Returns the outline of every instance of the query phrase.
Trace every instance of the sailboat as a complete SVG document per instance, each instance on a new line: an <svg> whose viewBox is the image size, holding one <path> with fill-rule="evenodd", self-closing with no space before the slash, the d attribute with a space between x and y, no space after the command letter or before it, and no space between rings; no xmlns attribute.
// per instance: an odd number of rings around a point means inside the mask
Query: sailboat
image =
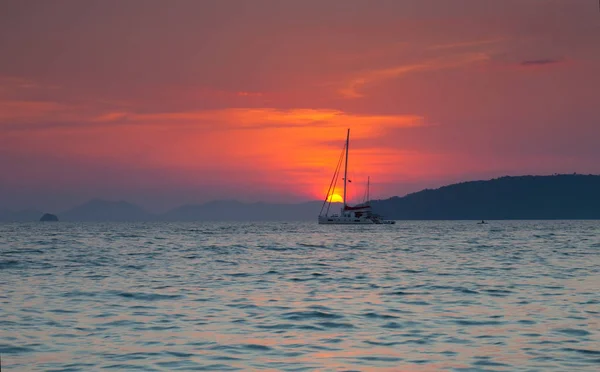
<svg viewBox="0 0 600 372"><path fill-rule="evenodd" d="M386 220L382 219L379 215L373 213L370 203L369 198L370 176L368 179L367 186L366 199L365 203L353 207L346 204L347 189L347 185L350 181L347 177L350 129L347 129L347 136L344 148L341 154L324 202L317 220L319 224L394 224L396 221ZM337 213L329 214L332 201L332 195L338 180L342 161L344 159L343 196L343 205L339 214Z"/></svg>

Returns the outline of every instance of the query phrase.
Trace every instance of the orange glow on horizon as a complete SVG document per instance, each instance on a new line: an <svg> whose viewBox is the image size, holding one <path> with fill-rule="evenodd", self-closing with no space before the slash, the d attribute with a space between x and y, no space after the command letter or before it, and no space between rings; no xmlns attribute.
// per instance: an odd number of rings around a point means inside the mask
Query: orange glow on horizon
<svg viewBox="0 0 600 372"><path fill-rule="evenodd" d="M206 174L223 174L222 179L231 178L227 182L253 184L256 188L269 189L277 192L288 191L293 194L322 200L343 148L347 128L351 127L349 178L366 179L366 170L380 181L387 171L381 164L393 165L398 156L398 150L375 149L376 142L391 130L422 125L423 118L412 115L359 115L337 110L314 109L235 108L229 109L143 114L119 111L92 111L87 108L64 113L64 123L55 127L41 126L37 131L15 131L7 133L20 145L12 150L17 152L34 149L44 154L59 146L63 155L85 160L91 164L116 163L125 168L166 170L177 173L181 184L195 185L207 183ZM344 202L337 188L331 197L334 202ZM29 106L32 111L41 110L45 115L46 107ZM370 141L369 148L359 147L359 141ZM13 120L18 121L22 113L12 111ZM353 200L353 184L347 198ZM80 121L89 123L81 126Z"/></svg>

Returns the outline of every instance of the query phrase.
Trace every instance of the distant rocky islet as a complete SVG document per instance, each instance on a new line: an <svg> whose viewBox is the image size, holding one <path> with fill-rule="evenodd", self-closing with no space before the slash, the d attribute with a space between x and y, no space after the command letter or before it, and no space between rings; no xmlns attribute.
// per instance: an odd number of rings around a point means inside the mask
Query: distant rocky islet
<svg viewBox="0 0 600 372"><path fill-rule="evenodd" d="M40 219L40 221L45 222L55 222L59 221L58 216L49 213L45 213Z"/></svg>

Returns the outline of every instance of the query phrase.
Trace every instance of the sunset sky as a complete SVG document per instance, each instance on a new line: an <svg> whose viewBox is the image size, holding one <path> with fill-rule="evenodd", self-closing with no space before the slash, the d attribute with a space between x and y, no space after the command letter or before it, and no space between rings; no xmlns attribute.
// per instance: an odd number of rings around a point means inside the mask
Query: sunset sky
<svg viewBox="0 0 600 372"><path fill-rule="evenodd" d="M181 204L223 199L246 201L297 202L324 198L345 138L346 128L351 128L350 161L351 197L363 196L367 176L371 177L373 197L382 198L465 180L486 179L504 175L571 173L600 173L600 15L597 0L211 0L57 0L53 1L3 0L0 5L0 209L34 208L57 212L96 197L131 201L158 212Z"/></svg>

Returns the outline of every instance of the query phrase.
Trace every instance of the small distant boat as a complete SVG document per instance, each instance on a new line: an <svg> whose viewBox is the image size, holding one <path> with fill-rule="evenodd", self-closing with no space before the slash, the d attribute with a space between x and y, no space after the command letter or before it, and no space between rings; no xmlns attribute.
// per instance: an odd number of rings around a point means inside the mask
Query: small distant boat
<svg viewBox="0 0 600 372"><path fill-rule="evenodd" d="M346 141L342 155L338 161L338 165L335 171L318 219L318 224L395 224L394 220L385 220L379 215L373 213L370 203L369 197L370 177L368 179L367 184L366 201L361 205L352 207L346 204L347 183L351 181L347 179L348 161L348 151L349 145L350 129L348 129ZM343 205L339 214L336 213L329 215L329 211L332 201L332 196L338 179L343 158L344 155L345 161L343 183Z"/></svg>
<svg viewBox="0 0 600 372"><path fill-rule="evenodd" d="M487 221L486 223L483 219L480 223L479 221L478 224L487 224Z"/></svg>

